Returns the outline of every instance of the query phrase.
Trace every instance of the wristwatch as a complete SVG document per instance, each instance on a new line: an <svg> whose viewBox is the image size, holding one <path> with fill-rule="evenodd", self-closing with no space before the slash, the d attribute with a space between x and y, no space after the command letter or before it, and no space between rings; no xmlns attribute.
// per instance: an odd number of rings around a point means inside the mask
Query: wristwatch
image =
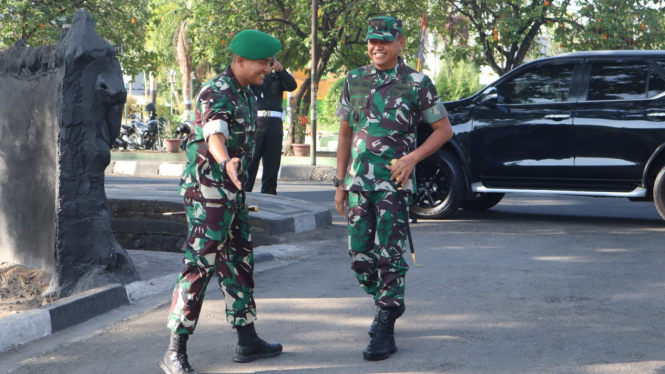
<svg viewBox="0 0 665 374"><path fill-rule="evenodd" d="M339 179L335 176L333 176L333 183L334 187L337 187L343 184L343 179Z"/></svg>
<svg viewBox="0 0 665 374"><path fill-rule="evenodd" d="M220 170L223 176L227 177L228 179L228 174L226 171L226 165L229 160L230 162L230 159L225 159L227 160L222 161L222 163L220 163Z"/></svg>

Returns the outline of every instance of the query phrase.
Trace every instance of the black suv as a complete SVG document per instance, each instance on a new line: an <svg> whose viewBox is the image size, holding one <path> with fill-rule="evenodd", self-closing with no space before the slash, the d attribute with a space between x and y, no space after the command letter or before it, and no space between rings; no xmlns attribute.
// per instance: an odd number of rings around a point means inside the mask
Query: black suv
<svg viewBox="0 0 665 374"><path fill-rule="evenodd" d="M485 210L497 205L506 193L531 193L609 197L624 197L636 201L654 201L661 216L665 218L665 90L665 51L596 51L570 53L530 62L510 72L471 97L445 104L453 127L454 137L432 156L420 163L416 169L417 193L411 208L414 215L423 218L446 218L459 209ZM430 126L419 126L417 139L422 143L431 133Z"/></svg>

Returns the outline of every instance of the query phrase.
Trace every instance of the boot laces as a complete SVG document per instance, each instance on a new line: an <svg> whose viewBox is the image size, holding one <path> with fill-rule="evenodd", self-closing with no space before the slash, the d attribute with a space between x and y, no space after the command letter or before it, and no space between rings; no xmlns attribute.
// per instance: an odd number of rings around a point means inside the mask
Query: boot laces
<svg viewBox="0 0 665 374"><path fill-rule="evenodd" d="M192 368L188 361L188 357L186 351L186 344L187 340L182 338L174 340L174 350L177 354L175 355L177 362L183 369L188 370L192 369Z"/></svg>

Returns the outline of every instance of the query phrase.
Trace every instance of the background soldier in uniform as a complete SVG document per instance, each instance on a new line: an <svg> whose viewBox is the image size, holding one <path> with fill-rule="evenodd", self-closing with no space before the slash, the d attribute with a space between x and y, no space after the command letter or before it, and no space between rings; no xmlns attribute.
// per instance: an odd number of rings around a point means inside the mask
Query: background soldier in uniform
<svg viewBox="0 0 665 374"><path fill-rule="evenodd" d="M260 160L263 159L263 169L261 193L276 195L277 180L281 160L283 132L282 123L282 113L283 91L294 91L298 87L295 79L288 73L278 61L273 59L272 72L265 77L262 85L249 85L257 98L258 110L256 124L256 142L254 156L248 168L248 178L245 185L246 191L252 192L258 170Z"/></svg>
<svg viewBox="0 0 665 374"><path fill-rule="evenodd" d="M368 34L366 38L369 56L374 64L352 70L347 76L336 114L340 121L336 176L333 181L337 188L335 201L338 212L346 216L348 205L349 250L353 269L362 288L374 297L377 312L369 331L372 338L362 355L367 360L384 360L397 351L394 336L394 322L405 310L404 296L405 278L408 266L402 255L406 237L407 213L413 187L412 173L416 164L437 150L452 137L452 129L445 109L429 77L407 66L398 55L405 45L401 20L394 17L377 17L369 20ZM416 127L421 119L433 127L433 134L418 149L415 135ZM391 159L399 159L392 167Z"/></svg>
<svg viewBox="0 0 665 374"><path fill-rule="evenodd" d="M248 87L250 83L261 84L265 75L269 74L271 57L282 48L280 42L271 36L255 30L243 30L233 39L229 46L234 55L231 65L222 73L204 84L196 100L194 131L187 146L188 162L184 171L179 191L184 196L189 232L184 262L187 266L179 276L174 290L168 324L172 333L170 345L159 366L166 374L195 373L187 359L186 345L189 335L194 333L209 280L216 274L226 300L226 320L237 329L239 340L233 360L237 362L248 362L256 359L277 356L283 351L280 343L266 343L256 335L253 322L256 318L256 308L253 296L253 247L251 242L250 227L242 184L246 178L246 169L252 157L255 136L256 98Z"/></svg>

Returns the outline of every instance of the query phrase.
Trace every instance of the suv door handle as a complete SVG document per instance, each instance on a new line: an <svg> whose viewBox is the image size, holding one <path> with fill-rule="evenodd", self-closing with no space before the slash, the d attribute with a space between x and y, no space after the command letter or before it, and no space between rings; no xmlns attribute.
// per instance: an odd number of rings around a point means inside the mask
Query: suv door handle
<svg viewBox="0 0 665 374"><path fill-rule="evenodd" d="M655 118L665 117L665 112L653 112L651 113L647 113L647 117L657 117Z"/></svg>
<svg viewBox="0 0 665 374"><path fill-rule="evenodd" d="M545 115L545 117L544 118L553 120L558 121L567 119L571 118L569 114L551 114L549 115Z"/></svg>

